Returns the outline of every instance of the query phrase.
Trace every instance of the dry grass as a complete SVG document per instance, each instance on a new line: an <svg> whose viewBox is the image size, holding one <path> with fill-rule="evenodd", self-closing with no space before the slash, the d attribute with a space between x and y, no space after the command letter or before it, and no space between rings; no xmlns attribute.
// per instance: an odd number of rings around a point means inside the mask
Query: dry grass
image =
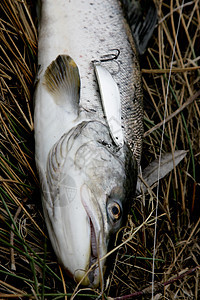
<svg viewBox="0 0 200 300"><path fill-rule="evenodd" d="M173 152L177 149L188 149L188 154L178 167L160 182L158 201L158 215L155 269L155 299L200 299L199 271L200 259L200 247L199 243L200 229L200 212L199 208L200 194L200 98L199 94L200 84L200 4L198 0L186 2L181 15L180 25L173 63L168 96L166 101L167 86L170 66L180 13L180 0L166 1L157 1L159 21L148 49L141 63L144 87L145 127L145 135L142 162L142 168L159 156L165 107L168 121L165 126L162 152ZM0 162L1 166L0 207L0 298L64 299L66 291L69 297L75 290L76 285L63 274L57 263L49 242L42 214L38 182L34 162L34 143L33 134L32 99L34 79L36 68L37 36L35 18L33 8L24 1L10 0L1 0L0 7L2 12L0 20L0 128ZM147 194L138 196L132 206L126 227L123 232L122 240L124 244L116 251L117 255L109 274L104 297L116 297L147 290L140 299L150 299L152 271L152 261L155 213L152 207L156 208L157 196L156 188L151 188ZM79 292L79 297L96 298L99 292L88 290ZM140 231L135 230L142 224Z"/></svg>

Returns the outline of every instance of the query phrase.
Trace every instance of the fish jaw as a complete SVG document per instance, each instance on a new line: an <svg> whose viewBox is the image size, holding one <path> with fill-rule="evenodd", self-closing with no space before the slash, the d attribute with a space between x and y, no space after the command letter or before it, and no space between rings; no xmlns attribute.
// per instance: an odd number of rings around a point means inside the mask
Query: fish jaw
<svg viewBox="0 0 200 300"><path fill-rule="evenodd" d="M100 259L107 253L106 237L108 233L104 231L104 224L101 209L93 194L85 183L85 177L80 175L79 171L73 167L73 161L68 158L63 172L59 172L59 181L51 181L49 177L47 183L43 188L43 208L47 226L51 242L59 262L70 276L77 282L79 282L83 285L95 288L103 281L103 277L105 261ZM51 172L49 170L54 168L49 166L48 173L50 176ZM67 170L70 170L70 175L68 174ZM40 177L44 177L40 172Z"/></svg>
<svg viewBox="0 0 200 300"><path fill-rule="evenodd" d="M88 266L93 269L89 272L88 276L91 286L96 287L101 283L103 287L103 276L105 269L105 260L104 256L106 255L107 251L107 240L108 234L105 228L103 220L104 220L104 216L102 214L100 207L97 202L95 197L92 193L88 186L85 183L81 188L81 201L87 213L88 217L90 221L90 247L91 251L90 258L90 265Z"/></svg>
<svg viewBox="0 0 200 300"><path fill-rule="evenodd" d="M64 195L65 199L64 202L62 196L56 199L53 206L52 205L51 191L48 195L50 201L48 201L47 194L46 192L43 198L43 208L47 226L51 243L60 263L66 271L75 281L79 282L82 280L82 284L87 286L90 284L89 280L85 275L89 267L91 250L90 245L90 221L84 207L80 204L78 194L74 197L72 196ZM64 187L63 187L61 192L63 191Z"/></svg>
<svg viewBox="0 0 200 300"><path fill-rule="evenodd" d="M77 194L71 203L64 207L62 201L55 203L53 210L46 199L43 199L44 213L51 242L60 264L63 266L66 271L76 282L80 282L81 285L88 286L95 288L102 284L103 286L103 278L105 259L102 259L107 252L107 247L106 238L101 212L99 207L94 199L94 197L88 187L84 183L80 190L80 195Z"/></svg>

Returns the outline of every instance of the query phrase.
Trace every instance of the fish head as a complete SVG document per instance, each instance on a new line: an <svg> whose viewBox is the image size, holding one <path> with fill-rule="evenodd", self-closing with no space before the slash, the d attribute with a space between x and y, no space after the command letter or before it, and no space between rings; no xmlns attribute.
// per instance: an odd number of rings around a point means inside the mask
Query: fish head
<svg viewBox="0 0 200 300"><path fill-rule="evenodd" d="M60 262L76 281L81 282L81 284L93 287L97 287L99 284L103 285L103 276L105 269L106 257L110 239L121 227L127 213L129 200L133 199L137 178L137 164L129 147L125 144L120 148L113 144L106 126L100 122L94 121L81 123L77 126L52 149L49 159L48 172L48 184L51 190L49 194L51 198L52 209L47 209L45 215L52 244L55 251Z"/></svg>

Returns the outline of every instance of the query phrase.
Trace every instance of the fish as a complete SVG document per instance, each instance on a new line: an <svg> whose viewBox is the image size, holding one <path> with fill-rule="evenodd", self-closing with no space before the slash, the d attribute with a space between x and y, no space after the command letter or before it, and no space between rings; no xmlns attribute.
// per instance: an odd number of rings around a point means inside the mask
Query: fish
<svg viewBox="0 0 200 300"><path fill-rule="evenodd" d="M125 222L129 206L134 197L141 157L143 133L143 113L141 75L138 57L138 49L129 26L125 18L122 5L116 0L56 0L42 0L39 25L38 56L38 69L34 101L35 159L41 186L41 195L45 220L52 245L59 262L69 275L84 286L97 287L103 284L106 265L106 257L112 238ZM143 37L149 34L149 27Z"/></svg>

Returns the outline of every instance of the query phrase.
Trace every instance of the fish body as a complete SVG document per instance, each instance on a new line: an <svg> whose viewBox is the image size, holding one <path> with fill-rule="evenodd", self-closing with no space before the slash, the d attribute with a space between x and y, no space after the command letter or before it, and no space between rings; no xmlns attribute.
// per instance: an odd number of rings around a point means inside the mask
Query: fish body
<svg viewBox="0 0 200 300"><path fill-rule="evenodd" d="M114 0L56 0L42 0L41 17L39 28L38 59L39 69L35 94L34 123L35 129L35 158L40 179L43 205L45 218L52 245L59 261L72 277L86 285L98 286L103 277L105 262L104 257L107 253L110 238L120 227L127 212L128 202L133 198L137 179L137 172L140 161L142 145L143 119L141 78L138 60L134 42L118 1ZM97 263L91 272L87 272L94 263Z"/></svg>

